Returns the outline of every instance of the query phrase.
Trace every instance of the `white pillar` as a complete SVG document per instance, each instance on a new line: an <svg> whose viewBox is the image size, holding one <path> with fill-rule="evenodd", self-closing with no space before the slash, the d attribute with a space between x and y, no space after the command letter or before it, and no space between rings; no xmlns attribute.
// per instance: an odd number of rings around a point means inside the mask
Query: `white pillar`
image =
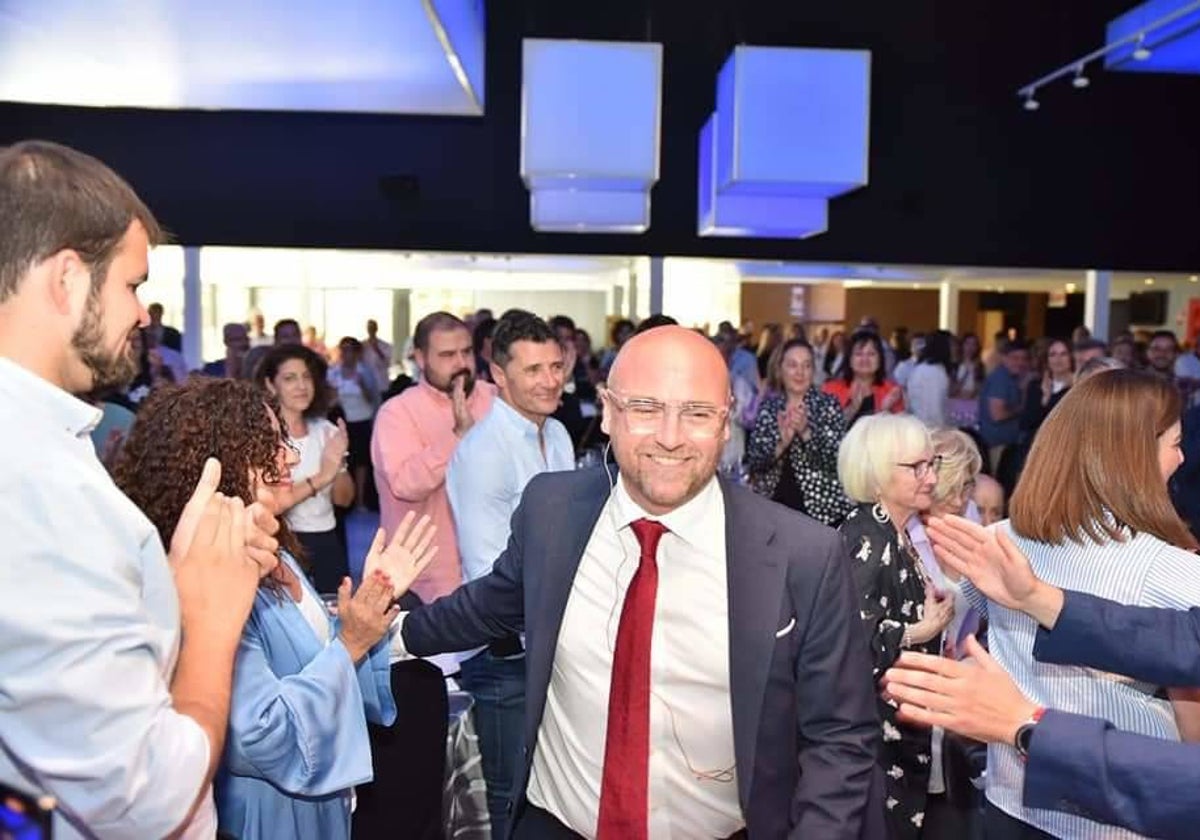
<svg viewBox="0 0 1200 840"><path fill-rule="evenodd" d="M1089 270L1085 272L1086 282L1084 323L1092 333L1093 337L1108 341L1112 272L1107 270Z"/></svg>
<svg viewBox="0 0 1200 840"><path fill-rule="evenodd" d="M189 370L199 369L204 363L202 352L203 326L203 305L200 266L200 248L196 246L184 246L184 309L183 354Z"/></svg>
<svg viewBox="0 0 1200 840"><path fill-rule="evenodd" d="M957 334L958 330L959 310L959 289L952 281L944 280L939 283L939 328Z"/></svg>
<svg viewBox="0 0 1200 840"><path fill-rule="evenodd" d="M650 261L649 315L662 314L664 286L664 257L652 257Z"/></svg>

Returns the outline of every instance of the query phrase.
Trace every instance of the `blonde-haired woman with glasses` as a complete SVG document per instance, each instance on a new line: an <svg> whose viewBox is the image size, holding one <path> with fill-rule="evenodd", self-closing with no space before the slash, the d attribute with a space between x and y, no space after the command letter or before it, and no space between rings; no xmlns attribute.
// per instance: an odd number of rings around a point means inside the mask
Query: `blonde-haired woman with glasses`
<svg viewBox="0 0 1200 840"><path fill-rule="evenodd" d="M942 632L954 616L954 601L944 598L930 579L908 537L905 525L931 505L941 463L924 423L909 415L874 414L858 421L843 439L838 458L839 475L846 494L857 503L840 527L858 593L859 605L873 659L873 674L877 680L907 648L933 654L939 653ZM931 733L927 730L900 723L895 708L881 698L878 703L883 735L879 759L887 781L886 807L893 838L915 840L923 836L931 760Z"/></svg>

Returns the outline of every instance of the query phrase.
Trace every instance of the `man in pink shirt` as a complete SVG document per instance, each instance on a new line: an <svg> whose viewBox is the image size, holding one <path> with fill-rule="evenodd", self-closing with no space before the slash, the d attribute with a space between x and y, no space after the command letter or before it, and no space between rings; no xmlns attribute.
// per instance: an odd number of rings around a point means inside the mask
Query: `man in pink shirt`
<svg viewBox="0 0 1200 840"><path fill-rule="evenodd" d="M437 528L439 549L433 561L409 588L427 602L454 591L462 582L460 559L445 482L446 468L460 439L491 407L496 391L495 385L474 379L475 362L471 334L463 320L445 312L435 312L420 320L414 334L414 357L423 381L384 403L376 417L370 448L381 509L381 523L390 538L400 521L410 511L428 515Z"/></svg>

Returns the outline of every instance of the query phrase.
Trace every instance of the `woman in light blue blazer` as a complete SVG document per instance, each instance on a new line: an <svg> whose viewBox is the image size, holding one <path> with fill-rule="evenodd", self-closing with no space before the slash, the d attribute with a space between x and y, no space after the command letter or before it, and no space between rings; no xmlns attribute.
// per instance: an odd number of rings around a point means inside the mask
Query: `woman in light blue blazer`
<svg viewBox="0 0 1200 840"><path fill-rule="evenodd" d="M281 561L259 590L237 654L226 751L215 784L220 830L243 840L286 838L333 840L349 837L354 787L373 779L367 722L390 725L397 715L390 688L390 641L397 609L390 606L432 557L432 529L408 519L386 547L380 531L365 563L364 582L353 594L347 577L339 590L336 616L332 617L303 572L297 541L281 522ZM161 390L148 399L123 449L115 478L125 493L144 510L168 542L206 458L215 456L222 464L221 492L250 502L268 496L284 505L291 490L290 469L296 459L269 398L249 383L224 379L194 379L185 385Z"/></svg>

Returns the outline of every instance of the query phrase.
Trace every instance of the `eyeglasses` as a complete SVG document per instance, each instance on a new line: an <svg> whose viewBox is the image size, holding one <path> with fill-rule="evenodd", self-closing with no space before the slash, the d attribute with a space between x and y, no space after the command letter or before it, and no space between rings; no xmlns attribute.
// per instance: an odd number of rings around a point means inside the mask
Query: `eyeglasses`
<svg viewBox="0 0 1200 840"><path fill-rule="evenodd" d="M923 480L931 471L936 475L939 471L943 461L943 457L939 455L929 459L925 459L914 462L898 462L897 466L905 467L911 469L916 480Z"/></svg>
<svg viewBox="0 0 1200 840"><path fill-rule="evenodd" d="M622 413L626 429L632 434L648 434L658 431L669 411L676 412L684 434L697 438L712 438L719 433L729 412L729 408L701 402L662 401L647 397L624 396L610 389L605 389L601 393L616 408Z"/></svg>

